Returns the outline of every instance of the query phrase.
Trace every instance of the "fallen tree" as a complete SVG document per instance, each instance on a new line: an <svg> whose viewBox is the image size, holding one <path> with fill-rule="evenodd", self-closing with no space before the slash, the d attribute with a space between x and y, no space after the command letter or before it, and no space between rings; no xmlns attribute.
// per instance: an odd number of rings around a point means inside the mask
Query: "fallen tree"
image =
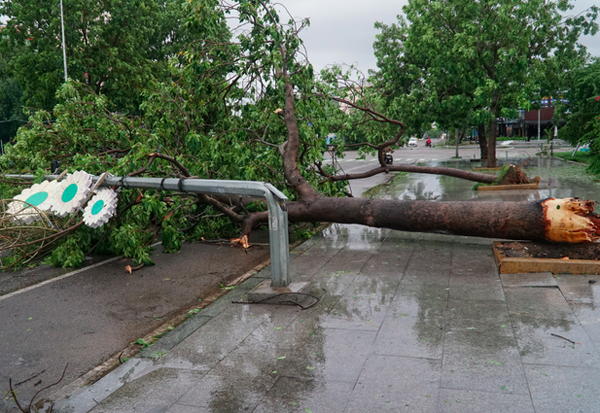
<svg viewBox="0 0 600 413"><path fill-rule="evenodd" d="M206 36L178 55L179 63L173 68L176 81L158 85L146 95L143 117L130 117L110 112L110 102L81 85L69 81L57 95L62 101L51 114L40 111L31 116L29 126L20 130L14 143L0 160L3 172L47 174L51 160L59 160L65 168L98 175L107 171L116 176L183 177L270 181L291 199L287 204L290 222L329 222L352 223L410 231L438 232L485 237L576 242L597 241L599 222L591 201L532 202L528 203L430 202L349 198L345 192L348 181L396 171L440 174L491 184L498 178L493 175L455 169L409 165L387 165L384 161L385 149L404 141L404 124L385 112L385 108L370 100L363 87L336 81L332 75L317 82L309 64L300 58L302 44L297 34L306 22L281 23L274 6L264 1L241 1L226 6L209 0L195 0L192 9L197 11L198 24L206 24ZM262 205L244 200L186 193L123 188L115 217L106 225L96 229L86 228L77 217L66 217L65 238L53 243L51 260L54 265L78 266L90 250L124 255L149 265L151 246L159 237L166 251L177 251L183 241L237 234L241 245L245 245L248 233L268 219ZM364 141L354 145L362 153L376 154L379 165L362 174L344 174L323 161L327 135L337 116L351 128L356 127L336 103L345 105L358 123L379 125L366 135ZM232 43L224 15L233 8L248 28ZM511 167L501 184L528 182L519 168ZM9 182L0 182L5 199L19 193ZM547 223L557 221L575 223L566 231ZM336 150L343 156L343 142Z"/></svg>

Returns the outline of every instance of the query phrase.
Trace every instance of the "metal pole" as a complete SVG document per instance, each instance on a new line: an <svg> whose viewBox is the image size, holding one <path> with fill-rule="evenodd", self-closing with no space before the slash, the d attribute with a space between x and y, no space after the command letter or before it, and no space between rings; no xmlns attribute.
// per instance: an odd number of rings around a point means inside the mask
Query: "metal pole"
<svg viewBox="0 0 600 413"><path fill-rule="evenodd" d="M286 196L271 184L263 182L251 181L210 180L197 179L157 178L115 177L107 177L100 186L112 186L128 188L137 188L161 190L169 190L185 192L232 196L246 195L265 198L267 202L269 225L270 250L271 258L271 287L287 287L291 282L289 267L288 213L285 204ZM34 180L34 175L17 175L7 174L8 177ZM58 175L45 175L45 179L50 180L55 179ZM100 177L94 175L93 182L97 182Z"/></svg>
<svg viewBox="0 0 600 413"><path fill-rule="evenodd" d="M60 1L61 20L62 40L63 60L64 64L64 78L66 83L68 80L67 67L66 52L65 39L64 24L63 5L63 1L61 0Z"/></svg>
<svg viewBox="0 0 600 413"><path fill-rule="evenodd" d="M555 125L554 131L554 135L552 140L551 141L551 156L553 156L553 144L555 139L557 139L557 126Z"/></svg>
<svg viewBox="0 0 600 413"><path fill-rule="evenodd" d="M538 142L540 139L540 132L541 126L540 128L541 122L542 121L540 121L542 117L541 112L542 114L542 108L539 108L538 111Z"/></svg>

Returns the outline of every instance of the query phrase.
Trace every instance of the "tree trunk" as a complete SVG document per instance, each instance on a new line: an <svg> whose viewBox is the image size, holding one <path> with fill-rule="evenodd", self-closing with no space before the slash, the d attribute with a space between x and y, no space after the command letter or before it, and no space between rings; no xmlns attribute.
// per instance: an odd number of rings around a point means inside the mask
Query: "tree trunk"
<svg viewBox="0 0 600 413"><path fill-rule="evenodd" d="M495 182L496 176L489 174L444 167L432 167L413 165L384 165L359 174L354 174L326 175L324 171L321 173L331 181L344 181L356 179L364 179L381 173L396 172L402 172L419 173L441 175L450 176L471 181L489 184Z"/></svg>
<svg viewBox="0 0 600 413"><path fill-rule="evenodd" d="M497 166L496 149L497 125L497 121L495 113L489 123L488 134L488 139L487 164L488 168L493 168Z"/></svg>
<svg viewBox="0 0 600 413"><path fill-rule="evenodd" d="M480 150L480 159L483 160L487 160L488 154L488 145L484 123L483 122L478 125L478 131Z"/></svg>
<svg viewBox="0 0 600 413"><path fill-rule="evenodd" d="M578 243L583 242L594 242L600 240L600 216L593 212L594 201L585 201L574 198L556 200L552 198L541 201L511 202L477 202L469 201L445 202L385 200L381 199L321 197L313 202L291 202L287 204L289 222L327 222L361 224L368 226L415 232L428 232L492 238ZM265 222L267 218L266 211L248 216L243 229L245 236L257 222Z"/></svg>

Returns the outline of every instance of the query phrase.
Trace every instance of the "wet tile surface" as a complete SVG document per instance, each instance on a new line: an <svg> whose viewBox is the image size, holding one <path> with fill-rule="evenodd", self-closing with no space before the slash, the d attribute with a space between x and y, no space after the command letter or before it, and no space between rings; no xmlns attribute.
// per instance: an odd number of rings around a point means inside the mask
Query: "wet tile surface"
<svg viewBox="0 0 600 413"><path fill-rule="evenodd" d="M440 385L440 364L438 360L373 355L368 358L344 412L350 413L385 412L396 412L400 411L413 412L428 412L435 411Z"/></svg>
<svg viewBox="0 0 600 413"><path fill-rule="evenodd" d="M325 381L311 378L307 379L292 377L280 377L277 382L263 400L254 411L254 413L280 413L297 412L306 413L307 411L323 413L335 413L342 412L349 396L354 386L354 383L330 381Z"/></svg>
<svg viewBox="0 0 600 413"><path fill-rule="evenodd" d="M162 368L153 371L132 382L118 390L89 412L98 413L127 413L142 412L154 413L165 412L191 387L198 381L202 379L203 374L199 372L177 369Z"/></svg>
<svg viewBox="0 0 600 413"><path fill-rule="evenodd" d="M493 412L497 413L504 412L535 413L531 399L528 395L513 395L508 389L503 393L498 394L466 390L459 390L443 389L440 394L437 412L442 413L470 413Z"/></svg>
<svg viewBox="0 0 600 413"><path fill-rule="evenodd" d="M499 275L492 260L490 243L458 237L404 233L353 226L334 225L293 253L292 272L295 280L310 281L311 291L322 299L307 311L294 306L231 304L226 295L213 310L202 311L196 331L183 331L188 336L154 364L156 369L131 382L97 405L93 412L165 412L169 413L242 412L362 412L600 412L600 285L588 281L600 281L600 276L553 276L548 274ZM245 286L234 297L241 297Z"/></svg>
<svg viewBox="0 0 600 413"><path fill-rule="evenodd" d="M556 366L525 365L525 372L527 376L535 409L539 412L557 413L562 412L595 412L600 411L600 371L596 368L579 368Z"/></svg>

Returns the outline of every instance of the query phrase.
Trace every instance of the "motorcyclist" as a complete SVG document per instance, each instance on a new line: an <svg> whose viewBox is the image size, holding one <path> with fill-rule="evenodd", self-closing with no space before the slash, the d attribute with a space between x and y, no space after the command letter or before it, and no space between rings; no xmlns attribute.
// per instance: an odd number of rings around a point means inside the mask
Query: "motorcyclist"
<svg viewBox="0 0 600 413"><path fill-rule="evenodd" d="M426 142L426 146L428 147L431 147L432 145L431 137L430 139L429 136Z"/></svg>
<svg viewBox="0 0 600 413"><path fill-rule="evenodd" d="M392 154L394 151L391 147L391 146L387 145L383 150L384 156L384 160L386 164L391 165L393 164L393 159Z"/></svg>

